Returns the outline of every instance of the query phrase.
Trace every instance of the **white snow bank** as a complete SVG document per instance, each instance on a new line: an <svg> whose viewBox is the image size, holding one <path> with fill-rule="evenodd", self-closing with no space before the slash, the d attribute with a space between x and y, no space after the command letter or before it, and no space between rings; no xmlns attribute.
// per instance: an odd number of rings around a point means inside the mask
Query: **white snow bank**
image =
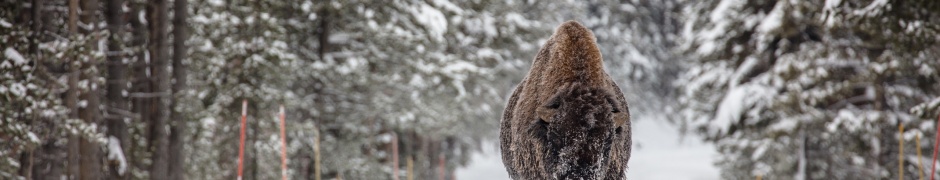
<svg viewBox="0 0 940 180"><path fill-rule="evenodd" d="M118 163L118 175L122 175L126 172L127 164L123 151L121 147L120 142L116 137L112 136L109 137L108 146L108 160L113 161L117 161Z"/></svg>

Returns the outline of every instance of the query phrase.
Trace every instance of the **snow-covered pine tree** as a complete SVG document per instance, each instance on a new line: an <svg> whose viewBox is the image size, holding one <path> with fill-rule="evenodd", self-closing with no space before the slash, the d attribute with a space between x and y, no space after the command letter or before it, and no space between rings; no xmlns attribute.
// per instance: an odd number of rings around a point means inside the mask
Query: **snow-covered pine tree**
<svg viewBox="0 0 940 180"><path fill-rule="evenodd" d="M834 0L824 1L753 1L724 0L714 1L689 2L684 10L687 20L682 29L681 46L693 60L678 82L680 107L678 118L683 125L705 136L707 141L714 142L723 156L718 163L724 179L750 179L760 175L785 179L890 179L898 177L898 124L905 124L905 177L917 177L913 141L916 134L933 137L940 92L938 33L940 3L933 1ZM921 144L933 144L925 138Z"/></svg>
<svg viewBox="0 0 940 180"><path fill-rule="evenodd" d="M100 79L75 77L78 83L71 87L65 81L71 76L66 71L73 70L79 74L95 74L99 72L93 59L101 59L106 54L88 46L97 42L95 37L103 35L101 31L92 30L85 34L77 34L69 35L63 25L68 16L65 2L51 2L33 1L29 2L11 1L0 1L0 43L0 73L0 131L0 179L15 179L25 177L42 177L48 175L65 175L67 163L62 161L67 157L66 146L70 136L87 139L92 147L102 142L102 127L76 118L69 118L68 113L78 111L68 109L62 97L70 89L80 93L86 93L101 83ZM71 162L77 167L78 162Z"/></svg>

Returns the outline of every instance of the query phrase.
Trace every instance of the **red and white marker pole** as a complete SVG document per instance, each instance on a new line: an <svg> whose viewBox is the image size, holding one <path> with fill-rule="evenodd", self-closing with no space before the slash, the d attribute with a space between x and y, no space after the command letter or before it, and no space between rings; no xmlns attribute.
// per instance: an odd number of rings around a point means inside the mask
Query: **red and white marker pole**
<svg viewBox="0 0 940 180"><path fill-rule="evenodd" d="M246 120L247 112L247 100L243 100L242 108L242 112L240 138L239 155L238 170L237 174L238 172L237 180L242 180L243 170L242 172L244 160L244 155L245 133Z"/></svg>
<svg viewBox="0 0 940 180"><path fill-rule="evenodd" d="M445 180L446 173L445 168L445 156L442 152L439 156L439 180Z"/></svg>

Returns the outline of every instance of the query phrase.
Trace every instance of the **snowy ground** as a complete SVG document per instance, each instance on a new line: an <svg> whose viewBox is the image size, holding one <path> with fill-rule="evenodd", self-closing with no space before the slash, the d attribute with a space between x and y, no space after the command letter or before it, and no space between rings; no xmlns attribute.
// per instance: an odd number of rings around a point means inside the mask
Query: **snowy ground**
<svg viewBox="0 0 940 180"><path fill-rule="evenodd" d="M712 145L701 143L697 137L688 136L681 140L676 128L666 122L649 119L634 121L633 133L634 146L628 170L628 179L636 179L640 180L649 179L692 180L706 180L719 179L719 173L717 168L713 166L714 159L718 157ZM501 161L497 142L484 144L484 152L473 155L471 164L457 171L457 179L467 180L472 179L502 180L509 179Z"/></svg>

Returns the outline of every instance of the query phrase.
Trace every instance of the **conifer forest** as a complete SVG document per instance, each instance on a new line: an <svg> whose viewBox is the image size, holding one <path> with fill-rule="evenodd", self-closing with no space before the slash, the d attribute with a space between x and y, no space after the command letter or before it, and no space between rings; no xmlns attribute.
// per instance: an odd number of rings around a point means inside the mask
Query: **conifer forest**
<svg viewBox="0 0 940 180"><path fill-rule="evenodd" d="M576 20L593 32L608 72L624 92L634 122L665 122L688 140L709 144L717 156L710 162L719 176L700 179L914 179L937 175L934 158L940 109L940 1L934 0L583 0L161 0L0 0L0 180L84 180L283 179L457 179L456 172L473 162L486 143L498 142L499 122L510 93L526 74L536 53L563 21ZM629 168L649 166L632 160ZM665 166L684 163L664 159ZM634 140L657 138L634 135Z"/></svg>

